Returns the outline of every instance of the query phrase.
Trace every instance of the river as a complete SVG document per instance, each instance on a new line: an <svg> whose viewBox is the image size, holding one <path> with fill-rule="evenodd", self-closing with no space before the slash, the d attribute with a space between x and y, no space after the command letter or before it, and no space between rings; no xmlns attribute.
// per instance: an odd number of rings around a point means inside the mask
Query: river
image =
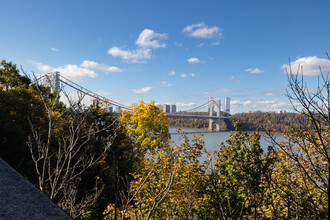
<svg viewBox="0 0 330 220"><path fill-rule="evenodd" d="M231 132L211 132L204 130L185 129L181 129L181 131L186 132L190 141L193 138L191 134L197 134L201 133L203 136L206 150L209 152L209 151L218 150L219 148L218 144L221 142L225 143L226 140L229 139L229 133ZM260 142L261 146L265 153L266 151L267 153L267 147L273 144L271 144L269 139L266 134L261 132L261 137ZM177 128L170 128L169 130L170 132L172 141L177 145L181 144L181 140L179 139L180 135L177 132ZM275 135L277 141L284 141L285 139L281 133ZM206 156L202 156L202 160L206 159Z"/></svg>

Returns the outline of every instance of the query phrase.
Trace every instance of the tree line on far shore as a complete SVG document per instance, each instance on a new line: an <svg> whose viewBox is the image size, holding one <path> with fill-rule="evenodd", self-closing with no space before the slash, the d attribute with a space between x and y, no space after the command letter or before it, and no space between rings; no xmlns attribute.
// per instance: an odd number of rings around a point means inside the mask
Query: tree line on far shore
<svg viewBox="0 0 330 220"><path fill-rule="evenodd" d="M297 126L304 116L300 113L286 112L281 113L269 112L251 112L247 113L237 113L233 115L226 114L227 119L222 120L221 127L221 131L235 131L234 125L236 122L240 122L242 131L258 131L263 132L271 130L277 132L284 133L290 128ZM207 129L209 125L209 121L204 119L197 119L175 118L169 118L169 126L172 127L186 128L203 129ZM202 114L205 112L197 113L194 114ZM221 114L224 115L225 113Z"/></svg>

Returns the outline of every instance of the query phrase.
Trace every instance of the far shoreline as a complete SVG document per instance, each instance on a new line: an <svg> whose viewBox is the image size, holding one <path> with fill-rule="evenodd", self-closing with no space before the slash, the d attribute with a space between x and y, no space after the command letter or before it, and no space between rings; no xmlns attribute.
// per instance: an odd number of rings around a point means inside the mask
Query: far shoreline
<svg viewBox="0 0 330 220"><path fill-rule="evenodd" d="M219 133L228 132L228 133L233 131L235 130L218 131L210 131L207 129L198 129L186 127L182 127L178 128L179 127L174 127L170 126L169 129L175 129L175 131L170 131L170 134L178 134L177 130L179 129L182 130L192 130L190 131L184 131L185 133L190 134L208 133ZM256 132L262 135L264 135L268 133L265 131L247 130L239 130L242 132L247 132L249 133ZM283 132L274 132L275 135L282 135L285 133Z"/></svg>

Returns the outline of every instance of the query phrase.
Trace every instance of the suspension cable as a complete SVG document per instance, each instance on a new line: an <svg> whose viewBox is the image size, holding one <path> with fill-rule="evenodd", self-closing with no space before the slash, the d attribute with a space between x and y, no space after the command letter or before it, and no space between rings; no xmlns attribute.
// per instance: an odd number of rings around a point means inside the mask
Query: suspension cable
<svg viewBox="0 0 330 220"><path fill-rule="evenodd" d="M209 100L209 101L201 105L188 110L185 112L190 112L200 108L208 104L210 104L208 103L212 100Z"/></svg>
<svg viewBox="0 0 330 220"><path fill-rule="evenodd" d="M66 81L64 81L60 79L61 82L89 96L94 98L97 97L98 97L113 105L124 108L124 109L131 110L131 108L130 107L115 101L109 99L100 95L85 88L70 80L63 76L61 76L62 78L66 80ZM80 87L82 89L80 89L76 87ZM65 82L67 81L70 82L70 83ZM73 86L74 84L76 86ZM73 85L71 85L72 83ZM85 92L86 91L88 92Z"/></svg>

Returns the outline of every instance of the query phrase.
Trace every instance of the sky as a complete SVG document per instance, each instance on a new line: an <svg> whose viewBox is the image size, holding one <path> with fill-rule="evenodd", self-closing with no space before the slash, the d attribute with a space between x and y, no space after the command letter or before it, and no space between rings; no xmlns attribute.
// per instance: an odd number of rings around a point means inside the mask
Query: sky
<svg viewBox="0 0 330 220"><path fill-rule="evenodd" d="M186 110L207 102L209 96L223 100L225 96L231 98L231 113L255 111L273 111L284 110L291 111L291 105L286 95L287 83L286 69L290 59L292 68L296 72L299 65L303 67L304 78L313 88L320 74L319 67L325 72L330 70L330 63L325 52L330 52L330 1L326 0L309 1L305 0L236 0L172 1L143 0L135 1L122 0L114 1L61 0L55 1L33 0L28 1L0 0L1 5L0 22L0 58L15 63L29 73L42 74L46 72L56 71L80 85L101 95L126 105L143 100L148 103L153 100L157 103L176 104L178 110Z"/></svg>

